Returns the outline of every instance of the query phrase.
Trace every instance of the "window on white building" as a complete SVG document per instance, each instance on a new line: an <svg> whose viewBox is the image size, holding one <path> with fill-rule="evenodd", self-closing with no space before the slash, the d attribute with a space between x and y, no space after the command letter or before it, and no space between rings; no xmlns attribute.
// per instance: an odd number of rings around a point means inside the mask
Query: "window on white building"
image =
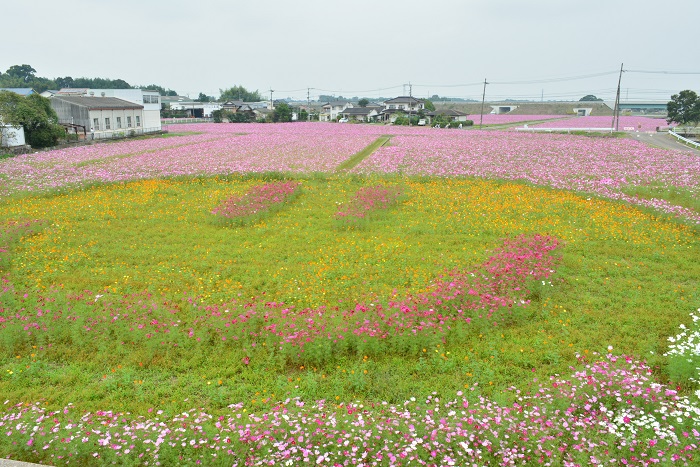
<svg viewBox="0 0 700 467"><path fill-rule="evenodd" d="M100 127L99 124L99 120L98 118L94 118L93 121L93 126L94 130L99 131Z"/></svg>
<svg viewBox="0 0 700 467"><path fill-rule="evenodd" d="M135 117L136 121L136 126L139 127L141 126L140 117L141 116L137 116Z"/></svg>
<svg viewBox="0 0 700 467"><path fill-rule="evenodd" d="M121 129L122 128L122 124L121 117L116 117L116 127L117 129Z"/></svg>
<svg viewBox="0 0 700 467"><path fill-rule="evenodd" d="M130 128L132 127L132 120L131 116L127 116L127 127Z"/></svg>
<svg viewBox="0 0 700 467"><path fill-rule="evenodd" d="M105 118L105 128L106 130L110 130L111 129L110 122L110 118Z"/></svg>

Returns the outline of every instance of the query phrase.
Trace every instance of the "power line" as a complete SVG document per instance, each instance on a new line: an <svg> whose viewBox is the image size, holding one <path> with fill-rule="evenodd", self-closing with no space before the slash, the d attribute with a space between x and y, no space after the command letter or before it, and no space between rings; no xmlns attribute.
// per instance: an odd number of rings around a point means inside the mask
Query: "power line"
<svg viewBox="0 0 700 467"><path fill-rule="evenodd" d="M632 73L655 74L659 74L682 75L700 75L700 72L683 72L669 71L665 71L659 70L661 71L645 70L624 70L624 71Z"/></svg>

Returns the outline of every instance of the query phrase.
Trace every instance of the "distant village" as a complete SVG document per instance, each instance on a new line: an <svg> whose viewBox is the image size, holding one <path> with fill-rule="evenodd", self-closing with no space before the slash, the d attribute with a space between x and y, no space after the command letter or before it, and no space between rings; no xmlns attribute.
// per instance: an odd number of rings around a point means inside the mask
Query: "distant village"
<svg viewBox="0 0 700 467"><path fill-rule="evenodd" d="M64 88L59 90L48 90L39 94L48 99L69 139L77 140L114 138L161 132L164 124L174 120L162 117L168 115L200 121L222 121L219 115L236 116L228 121L270 122L276 108L283 105L289 107L289 116L286 121L306 121L398 124L437 125L471 124L469 115L516 113L520 114L605 115L612 115L611 104L600 102L540 103L441 103L436 106L430 101L410 96L400 96L375 102L364 99L355 102L340 99L323 102L289 102L282 100L250 102L239 100L228 100L220 102L202 102L181 96L163 96L157 90L131 89ZM25 144L22 129L3 125L2 146L21 146ZM628 111L653 114L665 111L665 103L626 103ZM35 92L32 88L1 88L27 97Z"/></svg>

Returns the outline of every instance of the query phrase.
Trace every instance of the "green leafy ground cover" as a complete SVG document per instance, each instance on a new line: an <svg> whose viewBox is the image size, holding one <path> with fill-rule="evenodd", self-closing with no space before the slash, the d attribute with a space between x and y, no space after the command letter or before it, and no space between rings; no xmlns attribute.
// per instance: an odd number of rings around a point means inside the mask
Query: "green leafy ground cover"
<svg viewBox="0 0 700 467"><path fill-rule="evenodd" d="M5 267L0 306L8 310L54 310L70 304L75 320L57 319L27 335L21 320L3 324L17 333L0 332L0 392L11 402L43 400L53 408L72 402L82 410L116 409L140 414L155 406L170 412L196 407L221 410L233 401L242 401L249 410L257 410L282 398L299 396L307 400L356 400L398 402L435 393L441 395L476 386L472 395L484 395L506 403L505 387L529 385L532 379L567 373L577 358L612 347L617 351L647 358L661 380L667 380L666 341L698 306L700 267L697 230L620 204L516 183L476 180L420 178L408 179L325 176L298 177L303 192L289 205L251 225L225 226L212 220L211 210L223 200L267 181L265 175L142 181L99 186L57 195L17 197L0 204L0 226L20 218L45 220L45 230L14 243L10 263ZM444 336L421 334L410 351L381 352L369 346L294 363L280 360L261 344L253 349L206 334L188 338L185 329L194 328L210 306L231 302L276 301L301 307L340 306L362 302L385 303L397 297L426 292L437 277L453 270L474 270L508 237L548 233L563 243L553 254L562 258L550 280L527 283L528 307L516 307L506 321L495 324L477 319ZM126 307L148 308L148 320L179 320L178 347L143 337L124 343L128 331L117 316L110 334L95 339L86 328L95 303L122 316ZM341 229L333 216L360 188L379 185L401 185L405 197L401 204L376 215L363 229Z"/></svg>

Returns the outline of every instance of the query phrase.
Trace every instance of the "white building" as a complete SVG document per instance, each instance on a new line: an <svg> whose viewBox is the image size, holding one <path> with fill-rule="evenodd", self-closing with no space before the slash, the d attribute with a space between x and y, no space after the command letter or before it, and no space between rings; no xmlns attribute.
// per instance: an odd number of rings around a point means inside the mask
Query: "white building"
<svg viewBox="0 0 700 467"><path fill-rule="evenodd" d="M223 108L221 103L213 102L183 101L176 102L170 102L170 110L182 110L187 111L190 117L199 118L211 118L213 111L222 109Z"/></svg>
<svg viewBox="0 0 700 467"><path fill-rule="evenodd" d="M10 125L5 125L0 122L0 147L10 147L23 146L26 144L25 140L24 129L21 127L14 127Z"/></svg>
<svg viewBox="0 0 700 467"><path fill-rule="evenodd" d="M154 91L139 89L89 89L86 95L96 97L100 96L117 98L143 106L143 119L142 126L145 132L152 132L161 131L161 118L160 114L161 108L161 103L159 91Z"/></svg>
<svg viewBox="0 0 700 467"><path fill-rule="evenodd" d="M58 115L59 123L75 128L82 127L80 131L93 134L90 137L97 138L111 137L116 134L131 135L153 132L159 130L145 127L144 106L139 104L112 97L103 97L57 95L50 99L51 105Z"/></svg>
<svg viewBox="0 0 700 467"><path fill-rule="evenodd" d="M343 101L333 101L327 103L322 106L322 110L319 115L319 121L334 121L345 109L354 107L351 102Z"/></svg>

